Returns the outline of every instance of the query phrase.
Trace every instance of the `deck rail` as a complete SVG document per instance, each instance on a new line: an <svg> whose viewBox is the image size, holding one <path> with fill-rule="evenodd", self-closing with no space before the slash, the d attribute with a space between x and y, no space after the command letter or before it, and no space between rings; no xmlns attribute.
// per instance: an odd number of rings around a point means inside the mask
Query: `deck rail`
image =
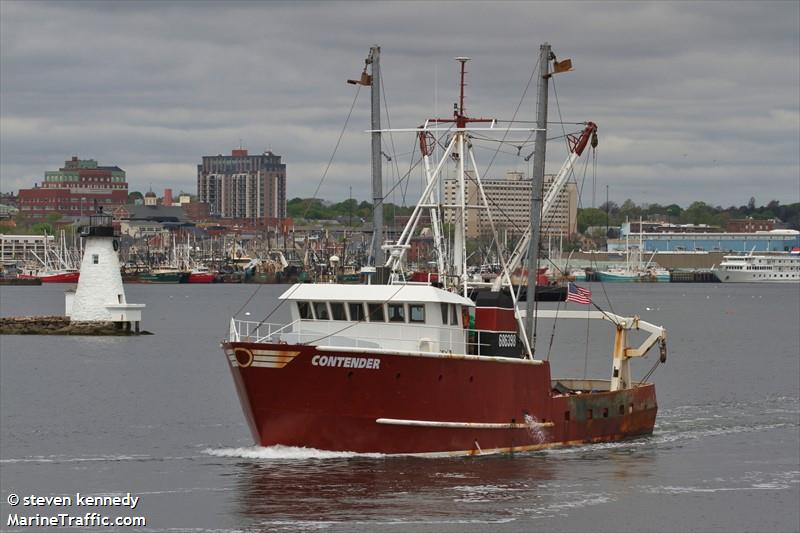
<svg viewBox="0 0 800 533"><path fill-rule="evenodd" d="M388 347L400 350L454 353L479 353L479 346L491 346L481 340L482 333L496 333L491 331L426 325L408 324L381 324L381 326L390 326L394 334L387 334L390 328L383 327L373 333L365 331L365 327L369 327L369 322L333 321L324 322L315 320L298 319L286 324L281 324L241 320L232 318L228 340L232 342L314 344L358 348L383 348Z"/></svg>

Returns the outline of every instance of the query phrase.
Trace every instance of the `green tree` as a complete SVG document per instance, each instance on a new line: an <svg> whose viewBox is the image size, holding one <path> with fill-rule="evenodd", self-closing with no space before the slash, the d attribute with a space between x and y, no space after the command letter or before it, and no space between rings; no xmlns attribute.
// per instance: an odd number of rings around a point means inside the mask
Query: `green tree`
<svg viewBox="0 0 800 533"><path fill-rule="evenodd" d="M619 210L619 217L621 221L627 219L631 220L638 219L642 214L642 210L630 199L626 199L623 203Z"/></svg>
<svg viewBox="0 0 800 533"><path fill-rule="evenodd" d="M675 204L671 204L665 207L665 212L669 217L677 219L682 215L683 209L679 205Z"/></svg>
<svg viewBox="0 0 800 533"><path fill-rule="evenodd" d="M585 233L588 227L597 226L605 226L606 222L606 212L598 208L585 208L578 210L577 220L578 230L579 233Z"/></svg>
<svg viewBox="0 0 800 533"><path fill-rule="evenodd" d="M40 222L33 225L30 229L31 233L39 235L40 234L54 235L54 231L53 227L50 223L44 222Z"/></svg>
<svg viewBox="0 0 800 533"><path fill-rule="evenodd" d="M680 219L682 223L698 224L717 225L721 225L721 219L717 210L704 202L700 201L695 201L681 214Z"/></svg>

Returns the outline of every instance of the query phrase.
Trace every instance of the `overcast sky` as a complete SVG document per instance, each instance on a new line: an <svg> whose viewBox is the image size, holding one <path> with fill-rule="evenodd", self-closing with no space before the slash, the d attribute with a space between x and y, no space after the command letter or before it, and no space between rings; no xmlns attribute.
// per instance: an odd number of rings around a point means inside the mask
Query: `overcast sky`
<svg viewBox="0 0 800 533"><path fill-rule="evenodd" d="M466 109L470 115L510 119L521 99L543 41L550 42L558 58L571 57L575 71L557 76L550 100L550 121L595 121L599 127L596 178L580 164L577 171L583 206L604 202L607 184L612 200L685 205L697 199L715 205L743 205L752 195L760 205L777 198L782 203L800 202L800 1L773 2L435 2L283 3L261 2L23 2L0 0L0 191L30 187L73 155L124 168L131 190L196 190L196 168L201 156L227 152L241 144L252 152L273 151L287 164L289 198L312 196L329 160L357 89L344 80L359 76L370 45L379 44L389 120L394 128L416 126L435 113L448 114L457 98L457 56L470 56ZM333 200L370 197L369 92L364 88L319 196ZM385 190L409 167L413 140L406 134L384 140L395 159L384 167ZM530 170L523 157L501 154L489 169L488 177L500 177L508 170ZM556 171L566 156L562 141L548 143L548 171ZM531 86L516 118L535 120L535 90ZM493 156L493 147L475 150L484 170ZM408 202L418 193L421 177L415 170L408 191ZM397 191L389 200L402 201Z"/></svg>

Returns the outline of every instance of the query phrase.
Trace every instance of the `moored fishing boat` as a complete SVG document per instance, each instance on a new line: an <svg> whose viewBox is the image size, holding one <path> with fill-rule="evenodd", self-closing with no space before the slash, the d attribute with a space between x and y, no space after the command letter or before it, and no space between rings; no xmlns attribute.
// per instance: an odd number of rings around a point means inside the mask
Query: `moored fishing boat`
<svg viewBox="0 0 800 533"><path fill-rule="evenodd" d="M39 279L43 283L78 283L80 275L80 270L63 269L59 270L40 269L32 272L22 273L18 275L18 279Z"/></svg>
<svg viewBox="0 0 800 533"><path fill-rule="evenodd" d="M213 283L217 281L218 273L210 270L206 267L199 267L192 269L189 273L187 281L189 283Z"/></svg>
<svg viewBox="0 0 800 533"><path fill-rule="evenodd" d="M527 309L519 308L520 292L510 277L520 265L524 245L519 245L507 262L502 249L498 249L504 268L493 284L469 281L465 247L465 203L455 207L453 246L444 246L436 222L433 229L438 269L436 283L405 282L403 262L423 210L430 210L430 221L440 220L435 192L447 162L455 161L458 188L463 192L468 179L478 182L479 200L489 210L472 150L470 132L493 130L496 120L469 118L464 111L465 57L461 61L461 97L452 119L430 119L416 130L428 184L398 241L383 246L390 253L385 265L392 272L388 285L294 284L278 298L289 309L290 322L278 324L231 319L228 337L222 344L252 436L259 445L290 445L332 450L394 454L455 455L522 451L560 445L610 441L653 432L657 410L655 385L633 379L630 363L658 344L662 363L666 357L665 329L633 317L625 317L604 311L544 310L527 301ZM603 320L614 328L611 379L560 379L551 377L550 362L535 357L535 336L529 336L533 320L543 318ZM551 60L556 73L568 69L566 62L556 62L548 45L542 45L540 61L538 128L498 128L502 131L537 133L534 179L543 180L546 131L546 90ZM534 196L528 250L528 285L534 285L538 268L540 216L550 205ZM554 184L566 179L597 127L589 122L579 136L569 137L570 153ZM431 164L433 137L439 131L448 136L440 160ZM637 346L629 345L629 331L645 331L649 336ZM588 292L576 291L574 303L590 303ZM472 123L492 123L489 128L472 127Z"/></svg>
<svg viewBox="0 0 800 533"><path fill-rule="evenodd" d="M149 270L140 272L137 274L138 282L143 283L185 283L190 273L175 268L167 267L157 267Z"/></svg>
<svg viewBox="0 0 800 533"><path fill-rule="evenodd" d="M620 267L618 268L611 268L597 272L596 275L599 280L605 282L669 282L671 278L669 270L661 268L651 267L647 268L629 267Z"/></svg>
<svg viewBox="0 0 800 533"><path fill-rule="evenodd" d="M41 285L42 283L41 279L37 278L28 278L12 277L0 276L0 285L13 286L32 286Z"/></svg>

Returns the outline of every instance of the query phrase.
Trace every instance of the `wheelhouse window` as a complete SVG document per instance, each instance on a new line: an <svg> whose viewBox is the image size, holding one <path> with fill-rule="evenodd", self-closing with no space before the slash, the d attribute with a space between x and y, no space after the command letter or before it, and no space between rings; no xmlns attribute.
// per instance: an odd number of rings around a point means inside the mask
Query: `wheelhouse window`
<svg viewBox="0 0 800 533"><path fill-rule="evenodd" d="M328 311L326 302L314 302L313 305L315 314L317 320L329 320L330 318Z"/></svg>
<svg viewBox="0 0 800 533"><path fill-rule="evenodd" d="M92 257L92 263L95 264L99 264L99 254L93 254Z"/></svg>
<svg viewBox="0 0 800 533"><path fill-rule="evenodd" d="M310 303L309 302L299 301L297 304L298 311L300 319L313 319L313 316Z"/></svg>
<svg viewBox="0 0 800 533"><path fill-rule="evenodd" d="M450 325L458 325L458 318L456 306L455 304L450 304Z"/></svg>
<svg viewBox="0 0 800 533"><path fill-rule="evenodd" d="M425 323L425 306L422 304L409 304L409 321L413 323Z"/></svg>
<svg viewBox="0 0 800 533"><path fill-rule="evenodd" d="M366 321L366 316L364 310L364 304L360 302L358 303L348 303L349 308L350 318L351 321Z"/></svg>
<svg viewBox="0 0 800 533"><path fill-rule="evenodd" d="M442 321L443 326L448 324L448 304L446 303L441 303L440 305L441 309Z"/></svg>
<svg viewBox="0 0 800 533"><path fill-rule="evenodd" d="M370 322L383 322L385 321L383 304L377 303L368 303L369 318Z"/></svg>
<svg viewBox="0 0 800 533"><path fill-rule="evenodd" d="M341 321L347 320L344 304L340 302L331 302L330 307L331 313L333 320L343 320Z"/></svg>
<svg viewBox="0 0 800 533"><path fill-rule="evenodd" d="M405 308L404 304L388 304L388 317L390 322L405 322Z"/></svg>

